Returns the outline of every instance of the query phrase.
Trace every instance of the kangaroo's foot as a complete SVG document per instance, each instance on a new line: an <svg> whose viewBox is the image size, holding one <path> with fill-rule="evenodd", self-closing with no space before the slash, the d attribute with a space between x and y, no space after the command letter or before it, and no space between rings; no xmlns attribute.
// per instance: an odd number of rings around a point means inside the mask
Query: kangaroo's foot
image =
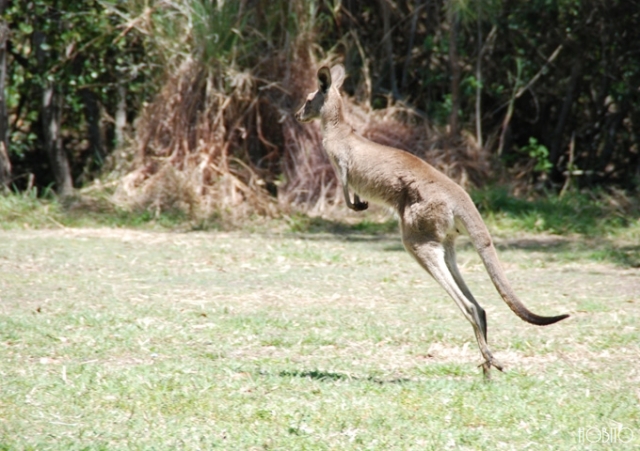
<svg viewBox="0 0 640 451"><path fill-rule="evenodd" d="M482 367L483 373L484 376L486 380L491 380L491 367L495 367L497 369L502 372L503 370L503 366L496 360L492 357L488 359L480 365L478 366Z"/></svg>

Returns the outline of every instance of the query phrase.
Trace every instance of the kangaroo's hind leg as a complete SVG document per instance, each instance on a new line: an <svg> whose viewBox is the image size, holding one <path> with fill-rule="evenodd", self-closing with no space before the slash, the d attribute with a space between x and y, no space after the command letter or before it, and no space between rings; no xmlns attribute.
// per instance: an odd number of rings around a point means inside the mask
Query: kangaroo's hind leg
<svg viewBox="0 0 640 451"><path fill-rule="evenodd" d="M456 237L453 235L448 237L444 242L445 262L456 283L466 298L470 300L476 307L478 312L478 319L480 323L480 328L482 335L480 336L476 328L474 329L480 350L484 347L488 349L487 336L487 325L486 314L484 310L475 299L461 275L456 261L455 242ZM486 377L489 377L489 371L492 365L502 372L503 366L492 357L482 364L483 371ZM483 357L487 358L483 352Z"/></svg>
<svg viewBox="0 0 640 451"><path fill-rule="evenodd" d="M456 303L467 320L472 324L479 347L485 361L482 365L485 377L489 378L491 365L501 370L502 366L494 360L485 339L486 321L484 311L475 300L462 280L456 266L455 270L451 270L447 261L447 253L449 261L453 260L455 265L455 253L451 254L450 244L446 244L433 240L426 240L414 241L403 236L404 245L408 251L418 262L445 290Z"/></svg>

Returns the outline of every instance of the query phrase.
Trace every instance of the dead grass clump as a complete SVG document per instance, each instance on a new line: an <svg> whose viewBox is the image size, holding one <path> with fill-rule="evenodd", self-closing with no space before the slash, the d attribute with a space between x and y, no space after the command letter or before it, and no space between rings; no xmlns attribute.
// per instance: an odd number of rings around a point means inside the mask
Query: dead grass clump
<svg viewBox="0 0 640 451"><path fill-rule="evenodd" d="M178 73L172 75L156 99L142 114L137 124L137 155L134 169L123 178L116 195L118 201L131 207L163 211L176 209L194 217L209 216L220 211L239 216L248 214L273 215L276 211L274 198L267 192L264 176L269 174L252 161L250 140L260 116L260 101L252 75L247 72L229 72L223 76L205 71L197 62L190 60L184 63ZM225 94L224 84L228 84L232 92Z"/></svg>
<svg viewBox="0 0 640 451"><path fill-rule="evenodd" d="M269 44L262 38L252 41L248 32L231 51L216 47L206 48L193 44L190 52L172 55L167 64L164 85L152 103L143 109L136 125L135 156L131 171L120 179L115 195L117 204L133 209L147 209L157 213L177 210L197 220L215 216L239 220L251 215L275 216L294 210L320 216L341 201L342 196L338 181L324 152L318 124L298 124L292 115L309 92L315 88L316 69L324 55L315 47L312 33L283 31L283 35L274 35ZM430 128L426 120L418 118L399 107L373 111L358 104L354 99L346 98L348 119L359 133L375 141L407 150L427 160L464 185L480 183L488 173L488 157L469 140L452 142ZM210 31L200 17L226 18L245 20L246 10L208 10L203 3L193 2L205 9L186 10L190 18L184 25L186 31L196 33L191 41L211 45L208 33L219 29L218 24ZM249 48L253 45L269 45L263 54ZM278 10L274 10L273 21L285 20ZM227 24L228 35L232 37L238 32ZM250 20L260 21L262 17L255 15ZM195 23L202 23L202 30L195 28Z"/></svg>

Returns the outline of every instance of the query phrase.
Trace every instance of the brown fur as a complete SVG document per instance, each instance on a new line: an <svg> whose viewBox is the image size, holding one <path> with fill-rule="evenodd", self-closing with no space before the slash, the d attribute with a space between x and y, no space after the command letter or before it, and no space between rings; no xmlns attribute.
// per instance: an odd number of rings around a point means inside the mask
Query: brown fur
<svg viewBox="0 0 640 451"><path fill-rule="evenodd" d="M462 233L467 233L480 256L494 285L506 303L521 319L536 325L550 325L569 316L563 315L548 317L536 315L528 310L515 294L504 273L488 230L470 197L460 186L421 159L404 151L372 142L356 134L344 120L342 101L339 90L345 77L344 66L338 65L330 69L323 67L318 70L319 89L308 96L306 102L296 114L298 121L307 122L317 118L321 119L324 148L343 186L345 201L348 207L356 211L365 210L369 204L360 197L394 208L399 216L403 244L407 250L426 271L433 276L454 300L464 315L471 322L484 361L482 365L485 376L488 377L492 366L502 370L502 366L494 359L487 345L487 326L485 312L476 301L460 275L455 259L455 238ZM350 199L349 187L354 191L354 201Z"/></svg>

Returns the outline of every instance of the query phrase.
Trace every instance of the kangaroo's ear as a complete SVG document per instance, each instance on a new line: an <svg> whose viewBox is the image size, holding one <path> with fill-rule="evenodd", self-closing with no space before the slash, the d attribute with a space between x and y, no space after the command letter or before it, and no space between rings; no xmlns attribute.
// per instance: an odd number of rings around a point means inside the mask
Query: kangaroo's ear
<svg viewBox="0 0 640 451"><path fill-rule="evenodd" d="M342 85L345 78L345 67L341 64L337 64L331 68L331 76L332 82L335 87L339 89Z"/></svg>
<svg viewBox="0 0 640 451"><path fill-rule="evenodd" d="M328 92L329 89L332 83L332 77L331 72L328 67L324 66L318 70L317 74L319 85L320 90L324 93Z"/></svg>

